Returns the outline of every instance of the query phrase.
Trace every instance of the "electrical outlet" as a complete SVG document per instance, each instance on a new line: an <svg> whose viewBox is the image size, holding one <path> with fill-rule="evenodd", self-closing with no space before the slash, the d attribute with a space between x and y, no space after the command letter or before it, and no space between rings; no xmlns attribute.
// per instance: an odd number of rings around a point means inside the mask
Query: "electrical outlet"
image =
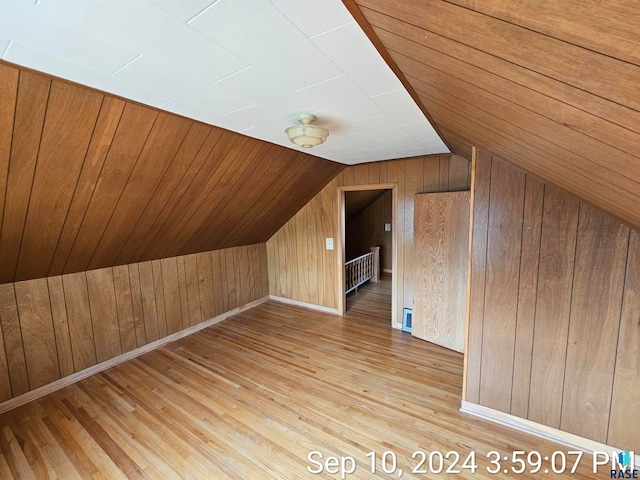
<svg viewBox="0 0 640 480"><path fill-rule="evenodd" d="M384 231L389 232L391 231L391 224L389 223L385 223L384 226Z"/></svg>
<svg viewBox="0 0 640 480"><path fill-rule="evenodd" d="M332 250L334 249L334 245L333 238L326 238L326 250Z"/></svg>

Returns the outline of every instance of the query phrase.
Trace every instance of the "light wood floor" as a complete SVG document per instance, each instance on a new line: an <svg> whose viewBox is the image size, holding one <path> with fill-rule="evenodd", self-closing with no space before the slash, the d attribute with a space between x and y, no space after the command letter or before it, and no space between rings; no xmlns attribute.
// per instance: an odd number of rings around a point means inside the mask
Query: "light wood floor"
<svg viewBox="0 0 640 480"><path fill-rule="evenodd" d="M361 321L381 323L391 328L392 292L392 278L390 274L383 274L377 283L368 282L359 287L356 291L351 292L347 295L346 312L346 316L356 318Z"/></svg>
<svg viewBox="0 0 640 480"><path fill-rule="evenodd" d="M341 478L337 475L314 475L307 470L309 452L318 451L325 456L353 456L357 461L356 472L346 478L398 478L398 474L371 473L367 452L395 452L404 478L432 478L410 473L414 451L457 451L465 457L472 450L477 453L479 468L475 475L464 473L457 478L502 478L486 473L486 453L495 449L509 456L513 450L536 450L548 455L562 447L458 412L462 375L462 356L372 321L365 326L350 319L269 302L221 323L0 416L0 479L21 478L107 478L196 478L200 479ZM510 475L506 478L553 478L553 475ZM584 460L582 470L588 473L590 461ZM582 474L574 478L603 478Z"/></svg>

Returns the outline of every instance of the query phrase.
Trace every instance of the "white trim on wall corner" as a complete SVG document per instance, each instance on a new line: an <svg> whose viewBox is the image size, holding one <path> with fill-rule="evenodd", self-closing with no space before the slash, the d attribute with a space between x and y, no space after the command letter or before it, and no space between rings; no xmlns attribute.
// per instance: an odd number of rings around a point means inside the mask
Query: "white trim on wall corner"
<svg viewBox="0 0 640 480"><path fill-rule="evenodd" d="M108 369L119 364L135 358L170 343L197 332L222 321L232 316L255 307L269 300L268 295L261 298L200 323L145 345L63 378L8 400L4 402L0 403L0 414L20 406L72 384Z"/></svg>
<svg viewBox="0 0 640 480"><path fill-rule="evenodd" d="M274 295L269 295L269 299L275 301L287 304L309 309L319 311L326 313L337 315L339 311L335 308L332 308L291 299Z"/></svg>
<svg viewBox="0 0 640 480"><path fill-rule="evenodd" d="M463 400L461 406L460 411L530 434L558 443L570 448L578 449L590 454L594 452L619 452L623 449L608 445L548 426L480 405ZM640 452L635 452L635 465L640 465Z"/></svg>

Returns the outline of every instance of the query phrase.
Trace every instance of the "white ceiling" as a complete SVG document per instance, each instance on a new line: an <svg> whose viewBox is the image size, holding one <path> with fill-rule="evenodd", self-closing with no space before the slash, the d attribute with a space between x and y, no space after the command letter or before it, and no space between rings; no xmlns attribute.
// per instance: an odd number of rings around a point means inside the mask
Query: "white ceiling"
<svg viewBox="0 0 640 480"><path fill-rule="evenodd" d="M4 60L45 72L152 106L287 147L305 150L290 143L284 132L286 127L296 124L298 113L313 113L330 132L327 142L306 152L328 159L348 164L449 152L428 121L340 0L1 0L0 5L0 52Z"/></svg>

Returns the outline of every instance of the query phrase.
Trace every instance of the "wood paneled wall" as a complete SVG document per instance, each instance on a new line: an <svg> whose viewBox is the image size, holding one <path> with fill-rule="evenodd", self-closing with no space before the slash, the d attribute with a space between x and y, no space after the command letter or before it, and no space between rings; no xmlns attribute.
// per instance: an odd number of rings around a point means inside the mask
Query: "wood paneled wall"
<svg viewBox="0 0 640 480"><path fill-rule="evenodd" d="M535 0L519 3L516 9L510 0L479 1L475 0L344 0L347 5L357 3L379 47L397 66L447 142L456 153L470 157L471 144L492 151L545 181L552 183L640 228L640 66L639 3L626 1Z"/></svg>
<svg viewBox="0 0 640 480"><path fill-rule="evenodd" d="M397 184L397 259L398 271L393 273L397 275L398 319L402 318L402 307L412 307L413 295L413 206L415 193L464 190L469 189L470 181L470 164L463 157L446 155L422 157L357 165L346 168L287 223L267 242L270 294L337 309L336 287L338 280L336 251L325 251L325 237L337 238L339 225L338 198L338 188L342 187L386 183Z"/></svg>
<svg viewBox="0 0 640 480"><path fill-rule="evenodd" d="M0 62L0 283L19 281L264 242L345 166L118 98L89 88Z"/></svg>
<svg viewBox="0 0 640 480"><path fill-rule="evenodd" d="M640 284L640 234L624 225L608 214L572 196L525 173L497 157L481 151L476 166L471 303L466 400L604 443L631 450L640 450L640 430L630 427L628 420L640 416L637 394L640 389Z"/></svg>
<svg viewBox="0 0 640 480"><path fill-rule="evenodd" d="M261 298L268 294L266 246L262 243L101 269L0 285L0 402L27 392L117 356Z"/></svg>
<svg viewBox="0 0 640 480"><path fill-rule="evenodd" d="M384 223L392 224L392 194L389 189L350 221L346 225L345 253L347 261L369 252L372 246L380 246L380 257L381 269L392 271L392 232L384 230Z"/></svg>

